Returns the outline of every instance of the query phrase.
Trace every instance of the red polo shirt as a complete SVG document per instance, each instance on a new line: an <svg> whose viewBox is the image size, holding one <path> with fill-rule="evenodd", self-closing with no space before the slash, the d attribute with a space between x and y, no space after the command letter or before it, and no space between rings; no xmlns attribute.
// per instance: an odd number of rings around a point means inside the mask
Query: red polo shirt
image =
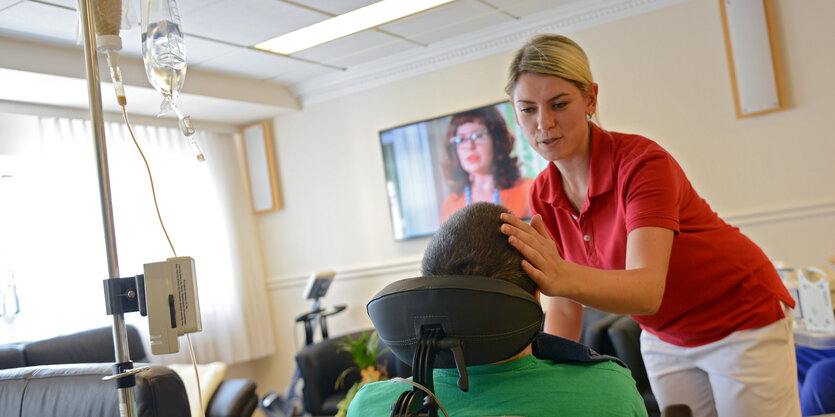
<svg viewBox="0 0 835 417"><path fill-rule="evenodd" d="M689 347L703 345L723 338L734 331L762 327L783 318L783 312L778 300L794 307L794 303L769 260L761 249L736 228L725 223L694 190L678 163L659 145L645 137L605 131L591 122L591 158L589 190L582 211L575 214L563 192L559 172L553 162L538 176L531 190L531 210L540 215L564 259L583 265L608 270L624 269L627 234L636 228L650 226L663 227L675 231L664 296L656 314L631 316L644 328L668 343Z"/></svg>

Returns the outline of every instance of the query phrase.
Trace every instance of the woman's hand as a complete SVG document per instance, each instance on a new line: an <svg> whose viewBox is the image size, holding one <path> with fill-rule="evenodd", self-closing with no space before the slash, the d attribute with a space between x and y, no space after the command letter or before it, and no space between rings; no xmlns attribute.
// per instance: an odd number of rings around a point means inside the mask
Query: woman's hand
<svg viewBox="0 0 835 417"><path fill-rule="evenodd" d="M534 215L529 225L513 214L503 213L500 219L506 223L501 228L502 233L508 236L508 242L521 253L524 258L522 265L524 270L538 285L543 294L549 296L563 296L570 297L570 280L561 273L561 267L565 261L561 257L554 241L550 238L540 215Z"/></svg>
<svg viewBox="0 0 835 417"><path fill-rule="evenodd" d="M509 243L519 251L525 259L522 263L523 270L538 284L543 295L563 297L594 308L612 313L649 315L654 313L659 309L664 292L668 267L674 236L674 230L660 227L640 227L633 230L627 235L625 270L605 270L581 265L564 260L560 255L554 242L547 233L541 216L535 215L529 224L510 214L502 214L501 218L505 223L500 230L508 237Z"/></svg>

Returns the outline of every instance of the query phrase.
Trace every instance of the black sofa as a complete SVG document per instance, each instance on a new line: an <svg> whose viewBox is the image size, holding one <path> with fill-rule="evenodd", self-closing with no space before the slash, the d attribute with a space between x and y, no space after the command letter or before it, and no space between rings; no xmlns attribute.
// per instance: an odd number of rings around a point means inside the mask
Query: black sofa
<svg viewBox="0 0 835 417"><path fill-rule="evenodd" d="M101 377L112 374L112 365L115 359L112 331L110 326L44 340L0 346L0 416L43 416L50 415L119 417L119 403L117 391L113 382L102 381ZM188 399L182 380L175 372L165 366L152 366L150 370L138 373L135 393L137 417L181 417L190 415ZM210 400L206 413L206 417L251 417L257 404L254 381L246 379L229 379L221 383ZM128 341L131 360L139 367L147 358L137 330L128 325Z"/></svg>

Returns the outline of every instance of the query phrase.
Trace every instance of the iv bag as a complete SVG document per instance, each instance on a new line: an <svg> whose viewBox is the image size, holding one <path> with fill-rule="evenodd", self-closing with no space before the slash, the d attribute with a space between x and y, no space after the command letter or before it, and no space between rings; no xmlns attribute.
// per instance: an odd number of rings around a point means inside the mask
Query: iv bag
<svg viewBox="0 0 835 417"><path fill-rule="evenodd" d="M205 161L204 155L198 144L190 116L184 115L177 106L176 102L183 85L186 73L186 49L181 29L179 13L175 0L141 0L141 22L142 30L141 35L144 65L149 82L164 97L160 110L160 116L173 111L179 119L181 132L188 138L198 160Z"/></svg>
<svg viewBox="0 0 835 417"><path fill-rule="evenodd" d="M144 64L149 82L164 98L161 115L173 109L183 84L186 73L186 50L180 25L180 18L175 0L141 0L141 20L142 30L141 35Z"/></svg>

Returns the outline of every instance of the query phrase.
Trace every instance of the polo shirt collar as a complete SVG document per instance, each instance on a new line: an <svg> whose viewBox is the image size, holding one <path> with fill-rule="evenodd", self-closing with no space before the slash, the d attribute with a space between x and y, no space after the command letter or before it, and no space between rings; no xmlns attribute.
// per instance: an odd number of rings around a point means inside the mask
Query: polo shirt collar
<svg viewBox="0 0 835 417"><path fill-rule="evenodd" d="M588 196L593 197L603 194L613 189L612 173L613 161L612 150L613 142L611 134L590 121L591 131L591 150L590 173L590 180Z"/></svg>
<svg viewBox="0 0 835 417"><path fill-rule="evenodd" d="M588 197L594 197L605 193L613 189L612 174L612 138L609 132L605 131L594 123L589 122L591 134L590 180ZM549 172L548 178L555 183L541 188L539 199L553 205L568 201L562 189L561 180L561 175L555 164L551 161L546 168Z"/></svg>

